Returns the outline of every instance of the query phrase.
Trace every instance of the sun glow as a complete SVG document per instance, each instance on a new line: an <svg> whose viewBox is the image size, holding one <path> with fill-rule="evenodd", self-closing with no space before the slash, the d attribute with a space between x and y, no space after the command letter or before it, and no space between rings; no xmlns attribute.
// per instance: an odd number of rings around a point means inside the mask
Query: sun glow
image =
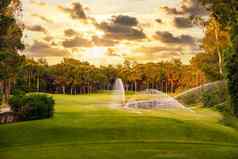
<svg viewBox="0 0 238 159"><path fill-rule="evenodd" d="M101 38L102 37L106 34L102 31L97 30L95 33L96 36Z"/></svg>
<svg viewBox="0 0 238 159"><path fill-rule="evenodd" d="M107 48L103 47L92 47L94 48L90 48L87 52L88 52L87 56L89 57L87 58L94 59L99 59L104 57L107 51Z"/></svg>

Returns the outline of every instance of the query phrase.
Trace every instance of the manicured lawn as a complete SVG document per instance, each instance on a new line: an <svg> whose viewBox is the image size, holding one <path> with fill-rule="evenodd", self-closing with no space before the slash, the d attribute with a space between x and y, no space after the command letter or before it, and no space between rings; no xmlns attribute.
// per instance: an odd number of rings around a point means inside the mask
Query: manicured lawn
<svg viewBox="0 0 238 159"><path fill-rule="evenodd" d="M114 109L107 106L111 103L109 94L96 94L94 95L70 96L54 95L56 102L56 112L54 118L45 120L25 122L0 126L0 159L79 159L148 159L146 158L157 159L163 158L170 159L234 159L238 158L238 131L234 128L224 125L222 121L224 121L222 115L211 110L196 108L193 112L178 110L134 110Z"/></svg>

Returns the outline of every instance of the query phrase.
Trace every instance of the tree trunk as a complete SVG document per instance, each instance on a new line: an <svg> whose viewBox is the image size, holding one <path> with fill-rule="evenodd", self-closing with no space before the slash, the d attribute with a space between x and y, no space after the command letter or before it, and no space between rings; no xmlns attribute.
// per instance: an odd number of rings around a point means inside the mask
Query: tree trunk
<svg viewBox="0 0 238 159"><path fill-rule="evenodd" d="M62 86L62 93L65 94L65 86Z"/></svg>
<svg viewBox="0 0 238 159"><path fill-rule="evenodd" d="M218 27L217 24L215 28L215 33L216 47L219 60L219 72L222 77L223 75L223 63L222 54L219 47L219 43L218 30L217 31Z"/></svg>
<svg viewBox="0 0 238 159"><path fill-rule="evenodd" d="M72 96L73 94L73 87L72 86L70 91Z"/></svg>
<svg viewBox="0 0 238 159"><path fill-rule="evenodd" d="M38 74L37 77L37 92L40 92L40 78Z"/></svg>
<svg viewBox="0 0 238 159"><path fill-rule="evenodd" d="M3 83L3 103L5 106L9 106L9 99L11 90L10 83L11 85L10 79L6 79L8 80L4 80Z"/></svg>
<svg viewBox="0 0 238 159"><path fill-rule="evenodd" d="M134 90L136 93L137 89L137 81L135 81L134 84Z"/></svg>

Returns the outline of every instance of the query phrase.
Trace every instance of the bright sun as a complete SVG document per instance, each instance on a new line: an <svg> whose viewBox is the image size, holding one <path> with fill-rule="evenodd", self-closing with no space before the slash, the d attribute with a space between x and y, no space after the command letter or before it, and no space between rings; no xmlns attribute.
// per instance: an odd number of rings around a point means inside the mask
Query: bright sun
<svg viewBox="0 0 238 159"><path fill-rule="evenodd" d="M104 57L107 51L107 48L103 47L92 47L94 48L90 48L88 51L88 54L87 54L89 58L95 59L99 59Z"/></svg>

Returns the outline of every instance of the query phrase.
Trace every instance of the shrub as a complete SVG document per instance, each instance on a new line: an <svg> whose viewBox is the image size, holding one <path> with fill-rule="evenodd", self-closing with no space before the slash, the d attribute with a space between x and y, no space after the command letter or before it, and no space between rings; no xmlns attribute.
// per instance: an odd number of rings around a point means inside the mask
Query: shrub
<svg viewBox="0 0 238 159"><path fill-rule="evenodd" d="M20 89L17 89L13 90L12 94L15 96L22 96L26 95L26 92Z"/></svg>
<svg viewBox="0 0 238 159"><path fill-rule="evenodd" d="M216 105L219 104L219 98L216 92L212 91L210 92L204 92L202 95L202 102L205 107L211 107Z"/></svg>
<svg viewBox="0 0 238 159"><path fill-rule="evenodd" d="M227 87L222 87L216 86L218 87L213 87L213 89L206 91L205 90L202 94L202 96L201 100L204 106L209 107L215 106L219 104L221 104L228 100L227 89Z"/></svg>
<svg viewBox="0 0 238 159"><path fill-rule="evenodd" d="M54 112L54 102L53 98L47 95L43 94L31 94L29 95L19 96L15 96L11 97L10 102L11 107L14 112L18 113L26 120L31 120L48 118L52 117Z"/></svg>
<svg viewBox="0 0 238 159"><path fill-rule="evenodd" d="M11 97L9 101L9 105L10 105L13 112L21 112L22 108L22 104L23 106L22 102L23 96L21 96L15 95Z"/></svg>

